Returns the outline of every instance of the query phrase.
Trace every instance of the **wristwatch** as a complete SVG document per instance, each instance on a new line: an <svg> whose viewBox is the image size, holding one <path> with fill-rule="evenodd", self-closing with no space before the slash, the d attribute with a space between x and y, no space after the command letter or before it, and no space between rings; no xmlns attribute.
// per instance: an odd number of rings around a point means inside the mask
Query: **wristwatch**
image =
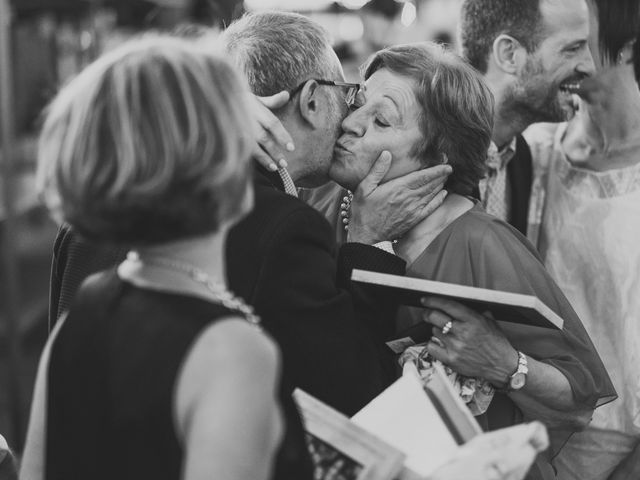
<svg viewBox="0 0 640 480"><path fill-rule="evenodd" d="M525 386L528 372L528 364L526 356L522 352L518 351L518 365L516 371L509 377L506 390L509 392L517 391L521 389Z"/></svg>

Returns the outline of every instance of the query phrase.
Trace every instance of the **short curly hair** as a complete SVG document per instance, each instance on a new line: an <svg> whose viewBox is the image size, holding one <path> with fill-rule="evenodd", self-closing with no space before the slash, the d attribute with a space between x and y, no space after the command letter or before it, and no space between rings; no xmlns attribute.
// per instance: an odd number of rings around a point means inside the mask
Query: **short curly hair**
<svg viewBox="0 0 640 480"><path fill-rule="evenodd" d="M381 68L414 80L416 84L415 96L421 108L420 120L423 137L414 148L414 155L427 166L447 161L453 170L444 187L450 192L468 196L472 195L486 170L485 162L492 135L494 103L493 95L480 76L472 67L456 54L433 42L421 42L390 47L379 51L364 66L364 79L368 78Z"/></svg>
<svg viewBox="0 0 640 480"><path fill-rule="evenodd" d="M486 73L488 68L488 59L493 47L494 40L501 34L510 35L521 43L529 53L535 51L542 39L543 27L540 6L540 0L465 0L461 8L460 27L460 34L462 53L472 66L482 73Z"/></svg>
<svg viewBox="0 0 640 480"><path fill-rule="evenodd" d="M329 35L325 29L309 18L296 13L275 11L249 13L233 23L223 32L220 38L226 50L239 68L243 71L253 93L262 96L272 95L284 90L290 91L300 83L311 78L334 78L338 73L338 63L332 51Z"/></svg>
<svg viewBox="0 0 640 480"><path fill-rule="evenodd" d="M147 36L130 42L98 59L62 89L49 107L39 142L39 187L46 203L57 219L68 222L81 234L95 241L136 246L166 242L216 232L222 223L239 215L249 184L249 160L253 145L254 131L247 104L248 87L226 60L186 40L161 36Z"/></svg>

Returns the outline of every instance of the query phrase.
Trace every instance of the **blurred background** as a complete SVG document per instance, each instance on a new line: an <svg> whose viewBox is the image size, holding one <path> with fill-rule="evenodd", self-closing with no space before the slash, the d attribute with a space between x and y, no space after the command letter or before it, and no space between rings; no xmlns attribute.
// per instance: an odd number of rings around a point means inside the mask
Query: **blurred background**
<svg viewBox="0 0 640 480"><path fill-rule="evenodd" d="M146 30L171 30L196 24L221 29L245 12L272 9L295 11L309 16L324 26L331 34L334 47L343 64L347 78L354 81L358 78L358 68L371 53L385 46L413 41L434 40L455 47L460 0L92 0L0 0L0 432L18 452L23 444L37 363L48 333L47 320L49 274L51 251L57 228L40 205L35 188L36 143L41 113L60 85L74 75L98 55L131 36Z"/></svg>

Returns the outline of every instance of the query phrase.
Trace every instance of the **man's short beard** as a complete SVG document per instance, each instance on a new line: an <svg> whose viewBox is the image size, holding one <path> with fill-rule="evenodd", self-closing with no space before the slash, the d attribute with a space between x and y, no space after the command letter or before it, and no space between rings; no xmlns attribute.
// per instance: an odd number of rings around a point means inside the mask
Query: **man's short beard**
<svg viewBox="0 0 640 480"><path fill-rule="evenodd" d="M557 86L548 82L545 77L545 72L539 59L529 58L515 84L506 94L504 104L512 112L518 115L522 122L528 124L540 122L561 122L567 119L570 112L563 108L559 101L559 91Z"/></svg>

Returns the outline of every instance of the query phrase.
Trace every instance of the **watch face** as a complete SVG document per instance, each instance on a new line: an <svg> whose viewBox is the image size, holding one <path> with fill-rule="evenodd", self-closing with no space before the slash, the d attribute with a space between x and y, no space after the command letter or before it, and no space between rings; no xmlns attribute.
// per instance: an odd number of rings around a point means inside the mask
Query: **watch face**
<svg viewBox="0 0 640 480"><path fill-rule="evenodd" d="M511 377L510 381L510 385L511 389L516 390L518 390L524 387L526 380L526 376L524 373L518 372Z"/></svg>

